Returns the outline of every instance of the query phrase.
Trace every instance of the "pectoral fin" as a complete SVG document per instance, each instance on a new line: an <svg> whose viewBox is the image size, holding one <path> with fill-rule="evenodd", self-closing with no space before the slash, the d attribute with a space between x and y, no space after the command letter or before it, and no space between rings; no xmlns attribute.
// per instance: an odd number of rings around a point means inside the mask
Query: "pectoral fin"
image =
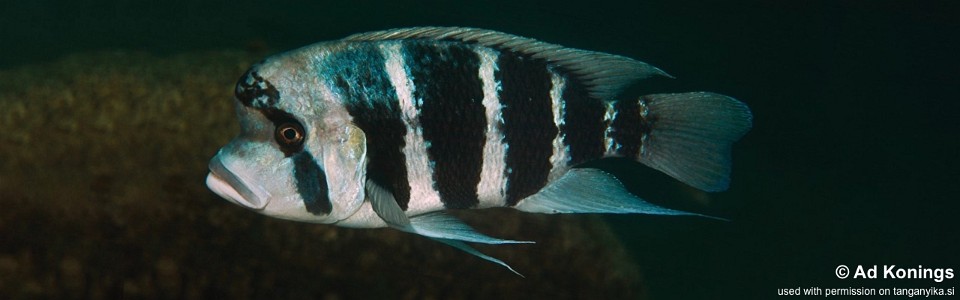
<svg viewBox="0 0 960 300"><path fill-rule="evenodd" d="M391 227L406 231L406 228L410 228L410 221L395 199L393 195L383 187L368 179L365 185L365 189L367 198L371 203L372 208L377 215L382 219Z"/></svg>

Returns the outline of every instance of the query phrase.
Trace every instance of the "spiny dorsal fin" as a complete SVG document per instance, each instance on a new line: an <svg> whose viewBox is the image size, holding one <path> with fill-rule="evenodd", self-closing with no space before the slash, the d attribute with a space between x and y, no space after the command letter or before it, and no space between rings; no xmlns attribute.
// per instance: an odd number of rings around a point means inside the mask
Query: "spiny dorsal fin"
<svg viewBox="0 0 960 300"><path fill-rule="evenodd" d="M497 49L514 51L539 59L544 59L550 64L562 68L581 81L587 88L591 96L604 100L612 100L623 88L637 80L654 75L671 76L661 70L648 64L625 57L611 54L568 48L531 39L495 31L482 29L459 27L414 27L357 34L347 37L343 41L371 41L413 39L453 40L474 43Z"/></svg>

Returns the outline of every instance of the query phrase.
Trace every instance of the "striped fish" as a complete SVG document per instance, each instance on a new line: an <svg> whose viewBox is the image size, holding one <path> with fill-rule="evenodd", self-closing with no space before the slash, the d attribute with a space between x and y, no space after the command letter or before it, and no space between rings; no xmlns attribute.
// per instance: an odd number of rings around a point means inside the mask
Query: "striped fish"
<svg viewBox="0 0 960 300"><path fill-rule="evenodd" d="M621 56L568 48L489 30L466 28L423 27L358 34L337 41L323 42L271 57L251 67L237 82L235 97L241 132L210 161L207 186L220 196L242 206L278 218L359 228L389 227L426 236L504 266L504 262L478 252L464 243L527 243L488 237L446 214L443 210L506 207L537 213L636 213L670 215L697 215L654 205L627 192L615 177L594 168L573 168L583 163L607 157L630 157L698 189L713 192L728 188L731 145L751 128L751 113L743 103L725 96L705 92L645 95L635 99L617 99L619 91L640 78L669 75L645 63Z"/></svg>

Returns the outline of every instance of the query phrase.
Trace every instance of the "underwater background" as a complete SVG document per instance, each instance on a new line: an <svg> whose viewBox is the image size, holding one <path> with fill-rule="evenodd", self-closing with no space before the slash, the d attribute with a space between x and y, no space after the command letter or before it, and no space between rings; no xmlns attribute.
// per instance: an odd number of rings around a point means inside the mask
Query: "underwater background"
<svg viewBox="0 0 960 300"><path fill-rule="evenodd" d="M960 186L960 62L960 8L951 1L458 1L15 1L2 0L0 24L0 299L54 298L405 299L515 298L644 299L765 299L777 297L778 289L803 287L950 288L959 280L836 278L837 265L888 265L960 269L960 228L957 215ZM618 175L636 195L663 205L728 218L729 222L701 218L630 215L534 215L499 209L455 213L490 236L538 241L533 245L477 246L481 250L510 264L527 278L521 278L497 266L427 239L388 230L358 230L276 220L252 213L217 197L204 186L208 158L237 132L231 101L233 83L249 65L270 54L359 32L420 25L481 27L572 47L624 55L655 65L677 78L641 80L624 97L660 92L713 91L734 97L751 106L755 127L735 146L731 190L712 194L701 193L637 163L615 160L594 163Z"/></svg>

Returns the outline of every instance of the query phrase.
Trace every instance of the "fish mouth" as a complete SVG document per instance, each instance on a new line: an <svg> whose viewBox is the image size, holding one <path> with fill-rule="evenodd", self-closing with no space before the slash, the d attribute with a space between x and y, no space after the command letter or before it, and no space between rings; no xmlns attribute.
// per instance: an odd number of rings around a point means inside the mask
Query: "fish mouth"
<svg viewBox="0 0 960 300"><path fill-rule="evenodd" d="M223 198L242 206L256 210L261 210L265 208L269 194L261 190L253 191L247 183L240 177L226 167L217 156L210 161L209 166L210 172L206 179L206 184L210 190Z"/></svg>

